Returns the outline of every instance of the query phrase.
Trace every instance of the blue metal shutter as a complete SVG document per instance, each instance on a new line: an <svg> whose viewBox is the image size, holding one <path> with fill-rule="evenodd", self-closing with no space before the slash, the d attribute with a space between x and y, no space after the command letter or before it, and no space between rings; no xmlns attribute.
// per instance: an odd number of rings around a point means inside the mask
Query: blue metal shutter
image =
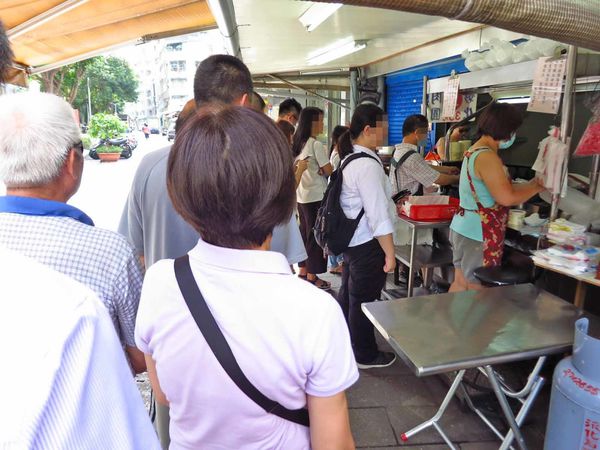
<svg viewBox="0 0 600 450"><path fill-rule="evenodd" d="M389 145L394 145L402 141L402 126L404 121L409 115L421 113L421 109L423 90L423 77L427 76L431 79L446 76L454 70L458 73L463 73L468 71L464 65L464 61L459 55L403 70L390 75L386 76L386 85L387 97L386 101L389 124ZM427 150L433 147L435 134L435 125L434 123Z"/></svg>
<svg viewBox="0 0 600 450"><path fill-rule="evenodd" d="M421 111L423 88L423 80L415 80L413 81L405 81L387 85L387 109L389 124L389 145L394 145L402 141L402 126L406 117L415 114L419 114Z"/></svg>

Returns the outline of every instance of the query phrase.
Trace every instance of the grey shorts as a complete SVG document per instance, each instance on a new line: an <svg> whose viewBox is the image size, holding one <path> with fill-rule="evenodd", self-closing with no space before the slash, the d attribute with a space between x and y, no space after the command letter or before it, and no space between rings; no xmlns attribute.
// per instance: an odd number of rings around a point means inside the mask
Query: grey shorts
<svg viewBox="0 0 600 450"><path fill-rule="evenodd" d="M483 243L466 237L450 229L450 239L453 250L453 264L456 268L461 269L465 277L468 282L479 283L479 281L473 275L474 270L482 266L483 266Z"/></svg>

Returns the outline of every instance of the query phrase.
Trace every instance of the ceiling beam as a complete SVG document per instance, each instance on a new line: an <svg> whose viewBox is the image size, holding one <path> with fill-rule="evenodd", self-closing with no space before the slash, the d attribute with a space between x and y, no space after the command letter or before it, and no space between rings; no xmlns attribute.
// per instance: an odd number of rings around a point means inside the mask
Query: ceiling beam
<svg viewBox="0 0 600 450"><path fill-rule="evenodd" d="M89 1L90 0L67 0L45 11L38 15L31 18L7 31L7 35L12 39L16 38L63 14Z"/></svg>

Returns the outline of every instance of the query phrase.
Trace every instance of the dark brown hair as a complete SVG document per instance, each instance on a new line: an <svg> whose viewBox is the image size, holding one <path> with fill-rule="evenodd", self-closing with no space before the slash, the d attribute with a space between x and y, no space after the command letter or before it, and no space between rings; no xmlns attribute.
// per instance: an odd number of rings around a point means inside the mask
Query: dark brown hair
<svg viewBox="0 0 600 450"><path fill-rule="evenodd" d="M295 131L295 129L293 125L287 121L285 120L279 120L276 124L283 133L291 146L293 136Z"/></svg>
<svg viewBox="0 0 600 450"><path fill-rule="evenodd" d="M374 104L367 103L359 105L354 111L349 129L346 133L342 134L338 140L338 151L340 159L344 159L347 155L353 153L353 145L352 141L358 138L366 126L376 127L378 121L385 121L385 114L383 110Z"/></svg>
<svg viewBox="0 0 600 450"><path fill-rule="evenodd" d="M336 125L338 126L335 126L332 132L331 138L330 155L334 150L334 149L338 143L340 137L349 130L349 128L345 126L341 125Z"/></svg>
<svg viewBox="0 0 600 450"><path fill-rule="evenodd" d="M251 75L246 65L236 57L228 55L212 55L201 62L196 71L194 81L194 95L197 105L213 102L220 102L230 104L242 97L244 94L251 95L253 90L253 84Z"/></svg>
<svg viewBox="0 0 600 450"><path fill-rule="evenodd" d="M484 110L477 120L478 133L481 135L487 135L498 141L510 139L512 134L520 127L523 121L523 115L514 105L505 103L498 103L494 102Z"/></svg>
<svg viewBox="0 0 600 450"><path fill-rule="evenodd" d="M272 232L274 227L289 220L294 207L295 197L294 177L292 167L293 159L287 142L272 120L265 115L245 107L218 105L210 105L199 109L195 115L187 120L178 134L169 156L167 174L167 184L168 192L176 211L199 232L203 240L217 246L242 249L261 245Z"/></svg>
<svg viewBox="0 0 600 450"><path fill-rule="evenodd" d="M323 121L324 112L320 108L314 107L306 107L301 111L296 130L293 137L292 148L292 152L295 158L301 153L308 140L312 135L312 131L314 122Z"/></svg>

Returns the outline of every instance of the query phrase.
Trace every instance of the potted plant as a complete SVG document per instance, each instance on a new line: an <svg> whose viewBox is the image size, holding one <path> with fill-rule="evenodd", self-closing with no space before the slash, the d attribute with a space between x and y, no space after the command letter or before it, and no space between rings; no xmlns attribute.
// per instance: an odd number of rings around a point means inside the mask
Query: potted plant
<svg viewBox="0 0 600 450"><path fill-rule="evenodd" d="M90 150L90 154L93 158L92 152L94 152L101 161L117 161L120 157L122 151L121 147L110 144L109 140L117 136L125 131L126 127L117 116L111 114L97 113L91 117L89 124L88 131L89 135L100 140L97 146Z"/></svg>
<svg viewBox="0 0 600 450"><path fill-rule="evenodd" d="M110 162L119 160L122 152L122 148L118 146L108 145L103 145L96 148L95 150L101 162Z"/></svg>

